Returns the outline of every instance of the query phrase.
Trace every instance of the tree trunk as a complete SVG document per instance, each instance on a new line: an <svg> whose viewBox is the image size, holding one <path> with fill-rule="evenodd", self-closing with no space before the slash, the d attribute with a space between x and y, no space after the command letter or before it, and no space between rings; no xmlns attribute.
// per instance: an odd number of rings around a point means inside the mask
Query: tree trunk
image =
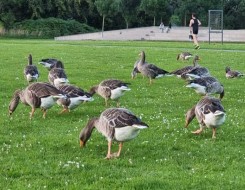
<svg viewBox="0 0 245 190"><path fill-rule="evenodd" d="M154 15L154 21L153 26L155 26L155 21L156 19Z"/></svg>
<svg viewBox="0 0 245 190"><path fill-rule="evenodd" d="M103 15L102 26L102 33L101 34L103 39L104 26L105 15Z"/></svg>

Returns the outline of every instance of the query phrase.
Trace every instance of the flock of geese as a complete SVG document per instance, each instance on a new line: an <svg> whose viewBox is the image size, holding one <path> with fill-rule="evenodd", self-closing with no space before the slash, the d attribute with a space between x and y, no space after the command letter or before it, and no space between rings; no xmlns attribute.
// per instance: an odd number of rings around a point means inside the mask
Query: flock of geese
<svg viewBox="0 0 245 190"><path fill-rule="evenodd" d="M86 125L82 130L80 134L80 146L83 147L91 136L94 127L107 138L108 144L108 151L106 157L108 159L120 156L121 150L124 142L135 138L139 133L141 129L150 127L129 110L125 108L120 108L120 104L119 99L126 91L130 91L129 84L120 80L114 79L108 79L100 82L98 85L94 86L87 92L80 88L69 83L63 63L56 59L43 59L38 63L49 69L48 77L49 83L45 82L38 82L39 73L37 67L32 62L32 55L28 55L28 64L24 69L24 75L29 85L23 90L19 89L15 91L9 105L9 114L11 115L15 110L20 102L31 107L30 118L33 118L36 109L39 108L43 111L43 118L45 118L47 110L51 108L56 103L62 107L61 113L67 112L78 107L81 103L93 101L93 95L96 93L104 98L106 108L109 104L108 101L113 100L117 102L117 108L107 108L98 117L90 119ZM212 77L208 69L199 65L198 62L200 59L198 55L193 56L190 52L183 52L177 55L177 60L188 60L193 57L193 64L171 72L162 69L153 64L147 62L145 52L141 51L139 60L135 62L133 69L131 73L132 78L135 78L137 74L141 74L145 77L149 78L150 85L152 85L154 79L166 76L176 76L187 81L186 87L193 89L199 94L205 96L187 112L186 115L185 128L189 125L192 120L196 117L201 128L191 133L200 134L204 128L208 127L212 128L213 132L212 137L216 138L216 129L224 123L226 114L220 100L224 97L224 86L214 77ZM226 69L226 78L233 78L243 76L242 72L232 71L228 66ZM113 140L119 142L119 148L117 153L111 153L111 148ZM210 96L214 94L219 94L219 99Z"/></svg>

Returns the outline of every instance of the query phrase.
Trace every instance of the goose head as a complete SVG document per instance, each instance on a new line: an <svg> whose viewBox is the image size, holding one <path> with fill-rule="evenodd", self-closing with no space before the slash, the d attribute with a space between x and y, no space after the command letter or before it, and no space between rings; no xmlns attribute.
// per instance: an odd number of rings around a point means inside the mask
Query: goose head
<svg viewBox="0 0 245 190"><path fill-rule="evenodd" d="M226 74L227 73L231 71L230 67L227 66L225 69Z"/></svg>
<svg viewBox="0 0 245 190"><path fill-rule="evenodd" d="M91 136L92 132L95 127L95 122L99 121L98 120L98 118L93 118L89 120L87 124L83 129L81 132L79 137L80 141L80 146L81 148L85 146L87 141L88 141Z"/></svg>
<svg viewBox="0 0 245 190"><path fill-rule="evenodd" d="M195 117L196 115L195 114L195 110L196 106L193 107L189 110L187 112L185 116L185 128L187 128L190 123Z"/></svg>
<svg viewBox="0 0 245 190"><path fill-rule="evenodd" d="M14 93L14 94L10 102L9 107L9 115L12 115L13 111L14 112L18 105L20 100L20 92L21 94L22 90L16 90Z"/></svg>

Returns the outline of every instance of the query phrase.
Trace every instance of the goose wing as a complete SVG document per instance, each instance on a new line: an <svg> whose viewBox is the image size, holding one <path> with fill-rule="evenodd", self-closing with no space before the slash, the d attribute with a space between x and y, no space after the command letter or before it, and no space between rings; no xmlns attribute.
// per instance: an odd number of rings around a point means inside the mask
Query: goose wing
<svg viewBox="0 0 245 190"><path fill-rule="evenodd" d="M148 64L147 67L147 69L157 74L168 74L169 72L162 69L153 64Z"/></svg>
<svg viewBox="0 0 245 190"><path fill-rule="evenodd" d="M127 86L131 83L127 83L120 80L113 79L109 79L109 80L102 81L100 84L100 86L104 86L110 89L111 90L113 90L120 87L125 86Z"/></svg>
<svg viewBox="0 0 245 190"><path fill-rule="evenodd" d="M30 74L32 76L39 75L39 73L37 67L34 65L27 65L24 70L24 74L26 75Z"/></svg>
<svg viewBox="0 0 245 190"><path fill-rule="evenodd" d="M63 93L52 85L48 83L36 82L38 83L35 83L31 84L28 88L28 90L35 94L36 96L40 98L45 97L52 95L58 95L63 94Z"/></svg>
<svg viewBox="0 0 245 190"><path fill-rule="evenodd" d="M105 110L102 114L103 119L105 119L108 123L111 128L119 128L127 126L138 125L143 125L147 127L149 126L143 122L131 112L129 110L122 108L112 108Z"/></svg>
<svg viewBox="0 0 245 190"><path fill-rule="evenodd" d="M54 68L50 70L49 73L48 77L51 84L52 82L53 84L54 79L61 78L67 78L66 74L64 70L65 69L59 68Z"/></svg>
<svg viewBox="0 0 245 190"><path fill-rule="evenodd" d="M89 94L85 92L85 91L78 87L71 85L61 85L63 86L59 86L59 90L60 90L66 94L71 97L77 97L87 95Z"/></svg>
<svg viewBox="0 0 245 190"><path fill-rule="evenodd" d="M182 68L181 68L171 72L171 74L179 75L183 75L181 74L186 73L190 71L195 67L191 66L187 66Z"/></svg>

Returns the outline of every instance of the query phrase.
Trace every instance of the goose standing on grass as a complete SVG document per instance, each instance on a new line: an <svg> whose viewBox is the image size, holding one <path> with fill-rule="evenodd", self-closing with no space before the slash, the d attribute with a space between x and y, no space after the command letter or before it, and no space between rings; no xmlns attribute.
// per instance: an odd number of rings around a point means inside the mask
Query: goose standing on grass
<svg viewBox="0 0 245 190"><path fill-rule="evenodd" d="M110 108L102 112L99 118L94 118L89 120L85 128L81 131L80 136L80 146L83 147L89 139L91 135L94 128L96 128L101 134L107 138L108 144L108 150L106 158L109 159L115 157L119 157L122 149L123 143L123 142L131 140L135 138L136 138L142 128L143 129L148 128L148 125L142 121L130 111L128 109L120 108ZM119 149L117 153L112 154L111 151L112 141L116 141L119 142Z"/></svg>
<svg viewBox="0 0 245 190"><path fill-rule="evenodd" d="M196 116L197 119L200 127L201 128L197 130L191 133L195 134L200 134L206 126L212 128L213 134L212 133L212 138L216 138L216 129L221 125L224 123L226 115L223 107L220 100L212 97L205 97L199 101L196 105L186 112L186 120L185 127L187 128L189 124L193 119Z"/></svg>
<svg viewBox="0 0 245 190"><path fill-rule="evenodd" d="M183 61L188 60L192 57L194 56L190 53L188 52L183 52L177 55L177 60L182 60Z"/></svg>
<svg viewBox="0 0 245 190"><path fill-rule="evenodd" d="M32 60L32 56L33 55L29 54L28 59L28 64L24 69L24 75L26 79L28 82L29 83L36 81L35 82L38 80L39 74L37 67L34 65L33 64Z"/></svg>
<svg viewBox="0 0 245 190"><path fill-rule="evenodd" d="M195 55L193 61L193 65L190 65L176 70L171 72L171 74L173 74L177 76L179 78L181 78L182 75L186 73L187 73L192 70L196 67L199 66L198 63L198 62L200 59L201 58L197 55Z"/></svg>
<svg viewBox="0 0 245 190"><path fill-rule="evenodd" d="M131 89L127 86L131 83L127 83L120 80L114 79L109 79L103 81L98 85L92 87L89 92L92 96L96 93L105 99L105 105L108 106L108 101L109 99L117 101L117 107L119 107L119 100L121 96L123 96L125 91L130 91Z"/></svg>
<svg viewBox="0 0 245 190"><path fill-rule="evenodd" d="M57 100L57 104L63 107L63 110L60 112L62 113L67 112L78 107L81 103L89 101L93 101L93 99L91 95L80 88L72 85L62 85L61 87L60 85L58 89L62 92L67 95L67 98L62 98Z"/></svg>
<svg viewBox="0 0 245 190"><path fill-rule="evenodd" d="M23 90L16 90L14 93L13 97L10 102L9 107L9 115L10 115L14 112L17 107L19 103L20 100L23 104L28 105L31 107L30 119L32 118L36 109L36 108L40 108L43 112L43 118L45 118L47 109L51 108L56 102L57 99L66 97L63 93L52 85L48 83L38 82L31 84Z"/></svg>
<svg viewBox="0 0 245 190"><path fill-rule="evenodd" d="M140 73L142 73L142 75L148 77L150 80L150 84L152 84L152 80L156 78L159 78L164 76L168 76L170 75L169 72L162 69L152 64L147 63L145 60L145 52L143 51L141 51L139 55L140 55L141 58L137 65L137 68Z"/></svg>
<svg viewBox="0 0 245 190"><path fill-rule="evenodd" d="M232 78L237 78L243 76L245 75L238 71L233 71L229 68L231 67L227 67L225 68L226 76L227 79Z"/></svg>
<svg viewBox="0 0 245 190"><path fill-rule="evenodd" d="M201 77L203 78L198 78L190 80L188 80L188 85L186 85L186 87L194 89L196 93L200 94L201 95L207 95L216 94L220 94L220 101L224 96L224 88L223 86L216 78L212 77Z"/></svg>
<svg viewBox="0 0 245 190"><path fill-rule="evenodd" d="M57 68L56 67L52 68L49 72L48 77L49 82L57 88L59 88L60 85L68 84L69 83L69 79L68 81L67 76L64 69L60 68Z"/></svg>
<svg viewBox="0 0 245 190"><path fill-rule="evenodd" d="M46 58L48 59L43 59L38 63L42 65L49 70L51 70L53 68L60 68L64 69L64 67L63 63L59 60L52 58Z"/></svg>

